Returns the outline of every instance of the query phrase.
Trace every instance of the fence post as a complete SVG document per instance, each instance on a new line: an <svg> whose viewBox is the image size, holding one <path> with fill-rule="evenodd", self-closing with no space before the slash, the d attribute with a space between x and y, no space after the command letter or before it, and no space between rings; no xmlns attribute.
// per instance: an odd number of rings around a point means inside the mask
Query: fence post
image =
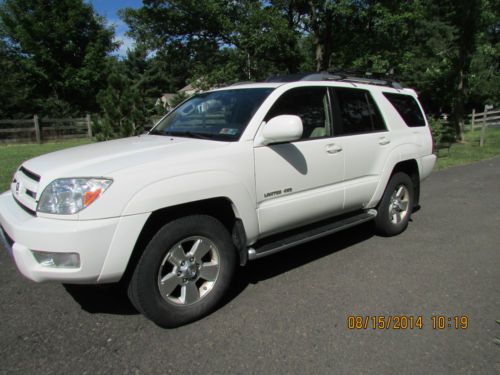
<svg viewBox="0 0 500 375"><path fill-rule="evenodd" d="M86 116L86 122L88 133L88 138L91 139L92 137L92 126L90 114L87 113Z"/></svg>
<svg viewBox="0 0 500 375"><path fill-rule="evenodd" d="M475 107L472 111L471 127L471 131L475 130L474 129L475 121Z"/></svg>
<svg viewBox="0 0 500 375"><path fill-rule="evenodd" d="M484 110L484 115L482 123L480 138L480 147L483 147L484 145L487 122L487 114L489 107L490 106L485 105Z"/></svg>
<svg viewBox="0 0 500 375"><path fill-rule="evenodd" d="M35 131L36 139L37 143L41 144L41 136L39 123L38 116L35 114L33 117Z"/></svg>

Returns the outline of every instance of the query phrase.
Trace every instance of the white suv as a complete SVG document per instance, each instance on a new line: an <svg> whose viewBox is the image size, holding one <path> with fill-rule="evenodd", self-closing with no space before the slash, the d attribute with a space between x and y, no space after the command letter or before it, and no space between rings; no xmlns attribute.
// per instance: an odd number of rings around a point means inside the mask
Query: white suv
<svg viewBox="0 0 500 375"><path fill-rule="evenodd" d="M15 173L10 190L0 196L0 234L21 273L34 281L56 280L66 283L126 283L129 297L136 308L160 326L172 327L198 319L213 310L227 291L238 265L372 219L379 234L391 236L403 232L419 200L420 182L430 174L436 159L429 127L415 92L393 82L319 73L273 78L264 83L240 84L199 94L185 101L161 120L148 134L78 147L49 154L27 161Z"/></svg>

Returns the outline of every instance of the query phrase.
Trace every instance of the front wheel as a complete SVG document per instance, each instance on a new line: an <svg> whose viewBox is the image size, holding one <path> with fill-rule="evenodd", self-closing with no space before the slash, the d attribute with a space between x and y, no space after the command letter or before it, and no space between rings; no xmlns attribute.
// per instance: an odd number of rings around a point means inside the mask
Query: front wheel
<svg viewBox="0 0 500 375"><path fill-rule="evenodd" d="M194 215L177 219L162 227L147 246L135 269L129 285L129 296L133 302L145 316L162 327L175 327L199 319L215 309L229 289L236 266L236 252L228 231L216 218L204 215Z"/></svg>
<svg viewBox="0 0 500 375"><path fill-rule="evenodd" d="M378 213L375 219L375 226L378 233L385 236L393 236L403 232L406 228L410 219L414 204L414 188L411 178L406 174L402 172L396 172L391 178L387 186L381 201L378 207Z"/></svg>

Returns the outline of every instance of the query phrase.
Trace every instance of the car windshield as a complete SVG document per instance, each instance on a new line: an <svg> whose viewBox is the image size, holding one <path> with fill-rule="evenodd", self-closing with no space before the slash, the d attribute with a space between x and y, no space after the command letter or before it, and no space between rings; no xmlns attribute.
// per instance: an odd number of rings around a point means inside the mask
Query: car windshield
<svg viewBox="0 0 500 375"><path fill-rule="evenodd" d="M265 99L273 90L272 88L253 88L249 89L230 89L199 94L186 101L166 116L148 134L177 136L227 141L237 141L245 129L253 115Z"/></svg>

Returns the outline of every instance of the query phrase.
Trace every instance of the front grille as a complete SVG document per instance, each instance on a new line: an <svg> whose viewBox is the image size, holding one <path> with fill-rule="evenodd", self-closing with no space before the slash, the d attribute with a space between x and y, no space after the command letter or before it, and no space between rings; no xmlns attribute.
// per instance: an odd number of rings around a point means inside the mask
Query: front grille
<svg viewBox="0 0 500 375"><path fill-rule="evenodd" d="M41 178L39 175L29 170L22 166L21 166L19 170L28 177L35 181L39 182Z"/></svg>
<svg viewBox="0 0 500 375"><path fill-rule="evenodd" d="M34 199L36 199L36 193L28 189L26 189L26 194Z"/></svg>
<svg viewBox="0 0 500 375"><path fill-rule="evenodd" d="M39 183L41 179L41 176L23 166L21 166L16 173L11 185L11 192L17 204L26 212L33 216L36 216L37 199L38 193Z"/></svg>
<svg viewBox="0 0 500 375"><path fill-rule="evenodd" d="M23 204L18 199L14 198L15 201L24 211L33 216L36 216L36 211L31 209Z"/></svg>

